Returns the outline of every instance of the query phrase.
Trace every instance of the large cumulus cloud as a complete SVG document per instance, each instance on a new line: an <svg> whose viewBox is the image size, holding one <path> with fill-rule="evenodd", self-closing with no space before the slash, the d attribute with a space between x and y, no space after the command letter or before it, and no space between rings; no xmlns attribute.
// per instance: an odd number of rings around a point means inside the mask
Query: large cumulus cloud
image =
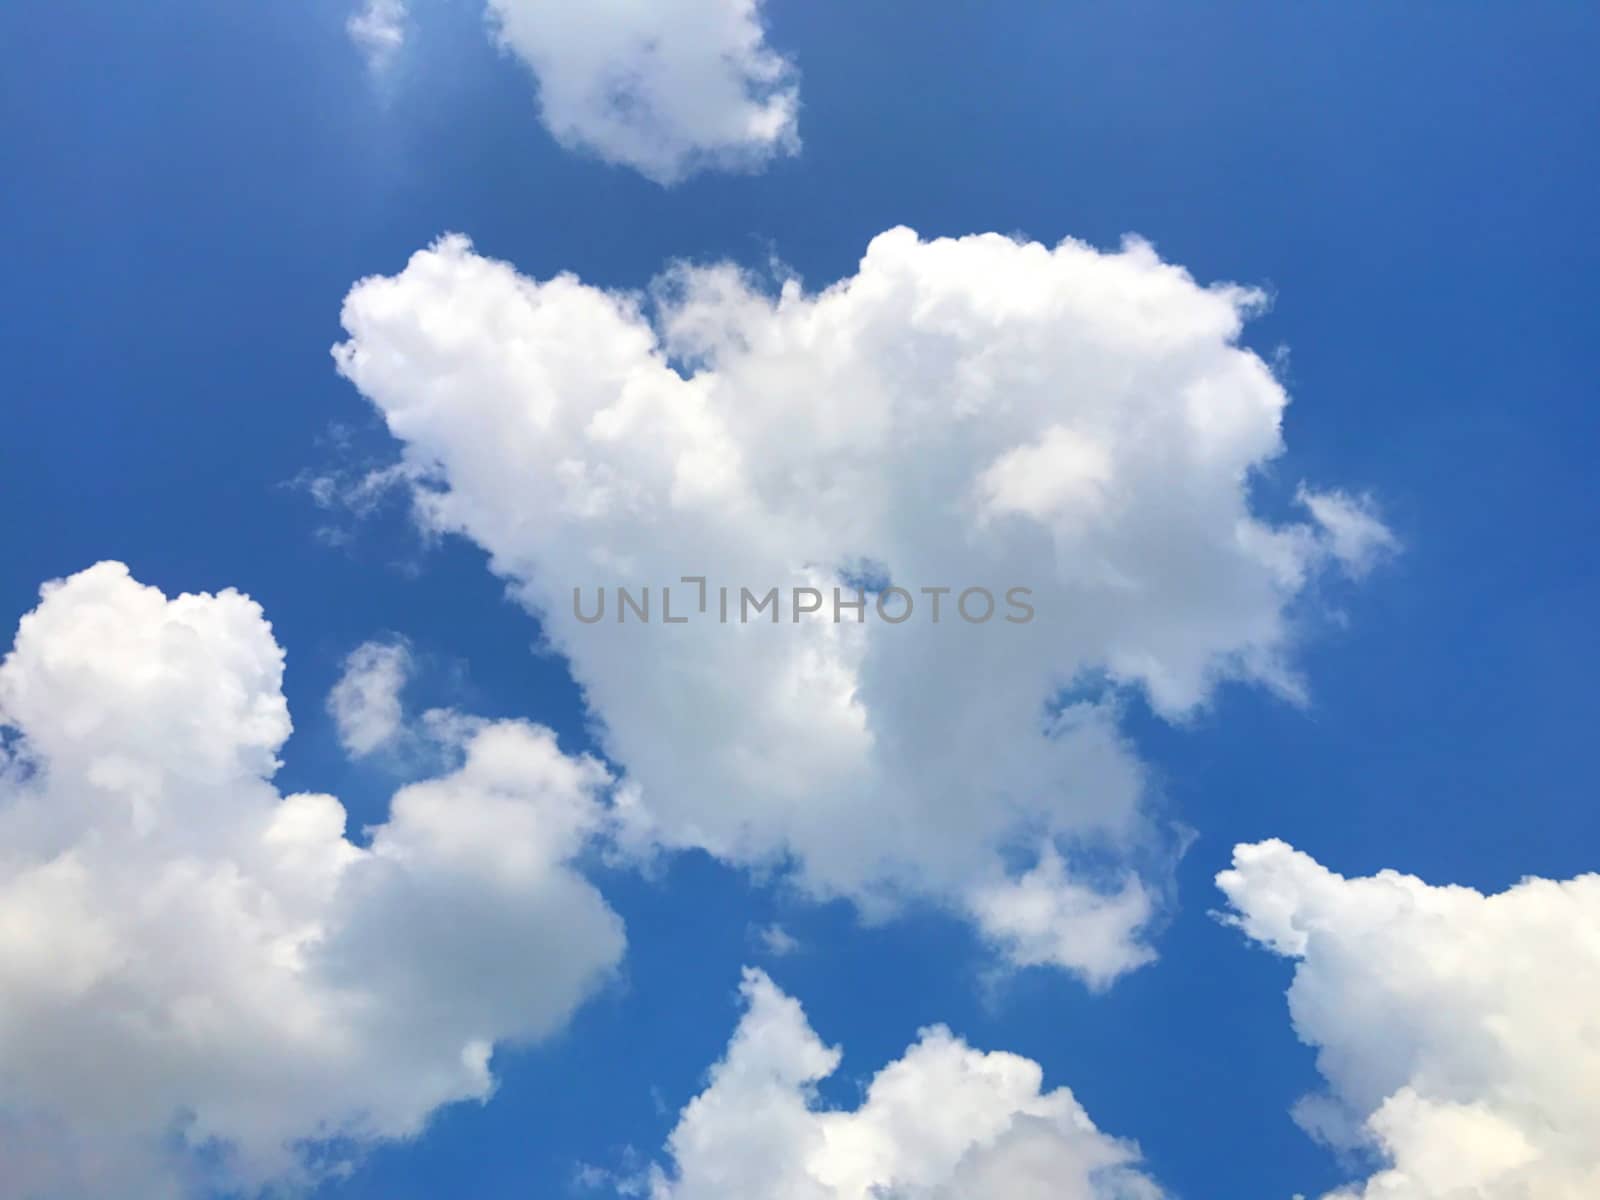
<svg viewBox="0 0 1600 1200"><path fill-rule="evenodd" d="M1296 1030L1316 1051L1328 1091L1301 1102L1296 1114L1310 1131L1340 1147L1370 1152L1383 1163L1369 1178L1331 1194L1326 1200L1585 1200L1600 1194L1600 901L1600 876L1586 875L1566 882L1532 878L1495 896L1458 886L1436 886L1390 870L1369 878L1345 879L1280 841L1237 847L1233 867L1217 878L1232 904L1232 918L1253 940L1297 962L1288 1001Z"/></svg>
<svg viewBox="0 0 1600 1200"><path fill-rule="evenodd" d="M388 821L359 843L346 837L344 808L331 795L280 795L271 782L291 722L280 687L284 658L258 605L236 592L168 597L135 581L121 564L104 563L45 588L0 673L0 1087L0 1151L9 1196L45 1198L110 1195L145 1200L306 1178L336 1167L352 1142L413 1135L439 1104L489 1095L493 1046L550 1035L621 957L621 922L571 864L598 822L609 775L593 760L563 756L548 730L520 722L464 724L456 768L396 793Z"/></svg>
<svg viewBox="0 0 1600 1200"><path fill-rule="evenodd" d="M1138 1147L1099 1131L1068 1089L1043 1090L1039 1064L1013 1054L975 1050L942 1026L926 1029L902 1057L876 1072L855 1110L827 1110L816 1103L814 1085L837 1070L842 1056L813 1033L800 1006L759 971L747 970L741 991L747 1008L722 1060L713 1067L707 1088L684 1108L667 1144L672 1162L651 1172L649 1194L655 1200L866 1200L892 1196L899 1200L1159 1200L1164 1192L1138 1168Z"/></svg>
<svg viewBox="0 0 1600 1200"><path fill-rule="evenodd" d="M452 236L417 254L398 276L361 281L346 300L337 365L377 407L400 442L423 520L477 541L570 663L610 753L631 775L630 829L640 843L700 847L737 864L791 866L801 886L882 912L911 895L963 910L1017 961L1062 964L1101 984L1150 957L1141 933L1159 907L1162 844L1147 813L1145 774L1118 730L1118 698L1133 687L1174 719L1195 711L1222 680L1249 680L1298 696L1292 659L1295 601L1318 571L1367 566L1387 532L1359 496L1302 490L1303 519L1274 523L1252 511L1251 481L1280 451L1285 392L1265 364L1236 341L1261 296L1237 285L1202 286L1137 240L1110 254L1070 241L1053 248L992 235L929 242L902 228L875 238L855 275L815 294L791 280L772 296L730 265L672 268L648 297L602 291L567 275L535 282ZM717 587L753 589L815 587L826 597L822 613L719 624ZM908 589L919 608L911 621L833 619L832 590L866 576ZM656 591L653 622L579 621L572 589L620 586ZM1033 621L968 624L954 609L967 586L1032 588ZM700 600L683 576L707 576L707 612L684 624L662 624L660 587L673 585L677 616Z"/></svg>

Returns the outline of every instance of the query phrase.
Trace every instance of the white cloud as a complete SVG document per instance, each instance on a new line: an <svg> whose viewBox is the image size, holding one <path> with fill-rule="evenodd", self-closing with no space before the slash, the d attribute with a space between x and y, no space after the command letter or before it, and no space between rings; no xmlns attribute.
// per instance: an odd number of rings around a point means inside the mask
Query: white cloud
<svg viewBox="0 0 1600 1200"><path fill-rule="evenodd" d="M777 156L797 152L798 88L794 66L766 44L758 0L586 0L582 5L555 0L488 0L488 10L500 43L527 64L537 78L542 121L560 143L633 168L659 183L673 183L702 168L753 169Z"/></svg>
<svg viewBox="0 0 1600 1200"><path fill-rule="evenodd" d="M0 1154L22 1197L109 1195L146 1200L301 1178L338 1166L336 1153L302 1144L411 1136L439 1104L489 1096L491 1047L550 1035L617 963L624 947L620 920L570 864L601 820L608 775L594 760L564 757L548 730L516 721L470 726L454 771L401 789L366 846L345 838L345 810L331 795L280 795L270 781L291 725L280 686L284 658L258 605L235 591L168 598L111 562L47 586L0 669L0 726L11 730L13 752L0 766Z"/></svg>
<svg viewBox="0 0 1600 1200"><path fill-rule="evenodd" d="M1135 875L1127 876L1116 893L1106 894L1071 878L1054 846L1046 844L1037 866L1016 879L1006 879L974 888L970 903L978 924L1004 947L1011 959L1019 965L1081 964L1079 970L1093 986L1105 986L1121 974L1153 960L1154 954L1138 937L1153 917L1153 899Z"/></svg>
<svg viewBox="0 0 1600 1200"><path fill-rule="evenodd" d="M398 641L369 641L356 648L347 658L341 676L331 691L327 703L338 729L340 740L347 753L357 757L365 756L392 742L403 729L404 715L400 695L411 669L411 657L406 644Z"/></svg>
<svg viewBox="0 0 1600 1200"><path fill-rule="evenodd" d="M1296 498L1309 512L1328 537L1330 549L1347 573L1358 578L1368 573L1375 565L1400 550L1398 540L1377 515L1375 503L1370 496L1352 497L1340 491L1315 492L1301 485Z"/></svg>
<svg viewBox="0 0 1600 1200"><path fill-rule="evenodd" d="M724 1057L712 1070L708 1088L687 1105L668 1141L672 1168L652 1172L652 1200L862 1200L891 1196L898 1200L1159 1200L1163 1192L1137 1169L1138 1148L1100 1132L1067 1088L1043 1092L1040 1066L1014 1054L975 1051L944 1027L927 1028L903 1056L874 1075L857 1110L824 1110L816 1103L815 1084L838 1069L841 1051L826 1046L810 1028L801 1007L758 971L746 970L742 992L747 1008Z"/></svg>
<svg viewBox="0 0 1600 1200"><path fill-rule="evenodd" d="M1388 870L1370 878L1342 878L1280 841L1236 847L1233 868L1217 877L1245 934L1297 963L1288 999L1300 1038L1315 1047L1328 1092L1302 1103L1296 1115L1325 1141L1372 1148L1385 1164L1368 1179L1332 1194L1327 1200L1589 1200L1600 1193L1600 1031L1600 876L1588 875L1564 882L1532 878L1496 896L1457 886L1435 886Z"/></svg>
<svg viewBox="0 0 1600 1200"><path fill-rule="evenodd" d="M391 65L403 47L406 39L409 22L408 12L405 0L365 0L364 6L349 18L346 25L348 35L365 56L369 66L374 72L382 72Z"/></svg>
<svg viewBox="0 0 1600 1200"><path fill-rule="evenodd" d="M776 958L786 957L796 953L802 949L802 943L779 923L772 923L754 931L756 942L766 955Z"/></svg>
<svg viewBox="0 0 1600 1200"><path fill-rule="evenodd" d="M1054 249L991 235L926 242L902 228L874 238L856 275L812 295L792 281L769 297L731 265L674 268L645 300L590 287L569 275L533 282L453 236L415 256L399 276L361 281L347 298L338 366L380 410L400 443L422 521L477 541L571 664L609 753L633 782L622 810L635 844L703 848L734 864L787 867L816 896L846 896L878 915L915 896L964 912L1017 962L1063 965L1099 985L1150 957L1144 937L1177 838L1157 833L1147 811L1145 774L1117 728L1120 690L1137 687L1169 718L1193 713L1225 679L1255 681L1296 697L1290 610L1310 577L1341 562L1340 538L1323 523L1272 524L1251 511L1251 479L1278 454L1285 393L1263 362L1236 342L1260 295L1233 285L1202 287L1137 240L1110 254L1068 240ZM914 595L914 620L833 623L832 590L866 562ZM1032 588L1033 621L968 624L956 603L918 588ZM599 625L576 619L573 590L651 588L654 621L616 623L616 600ZM719 625L717 586L783 589L781 621ZM681 617L699 598L683 575L709 576L708 616L663 625L662 586ZM811 585L827 597L823 616L792 620L791 589Z"/></svg>

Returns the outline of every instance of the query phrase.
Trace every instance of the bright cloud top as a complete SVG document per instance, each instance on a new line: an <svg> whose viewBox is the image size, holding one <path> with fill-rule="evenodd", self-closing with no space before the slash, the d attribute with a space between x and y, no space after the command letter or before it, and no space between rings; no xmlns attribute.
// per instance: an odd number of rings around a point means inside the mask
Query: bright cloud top
<svg viewBox="0 0 1600 1200"><path fill-rule="evenodd" d="M1600 1021L1600 875L1562 882L1533 878L1495 896L1456 886L1435 887L1389 870L1370 878L1345 879L1280 841L1237 847L1233 869L1217 877L1247 935L1297 963L1288 1001L1296 1030L1317 1052L1329 1094L1304 1100L1296 1113L1308 1130L1340 1146L1369 1146L1388 1164L1364 1182L1333 1193L1327 1200L1586 1200L1600 1193Z"/></svg>
<svg viewBox="0 0 1600 1200"><path fill-rule="evenodd" d="M753 169L774 157L798 151L798 88L794 66L766 44L758 0L591 0L579 6L561 0L487 0L499 42L528 65L537 78L542 121L560 143L633 168L655 181L669 185L701 169Z"/></svg>
<svg viewBox="0 0 1600 1200"><path fill-rule="evenodd" d="M1145 812L1143 771L1117 731L1118 689L1137 686L1168 717L1192 713L1223 679L1253 680L1295 696L1291 605L1317 571L1365 564L1382 527L1364 504L1304 490L1307 520L1275 524L1251 512L1251 478L1278 454L1285 393L1261 360L1235 343L1260 295L1233 285L1203 287L1137 240L1110 254L1070 240L1053 249L990 235L926 242L899 228L873 239L856 275L814 295L792 281L771 297L732 266L677 267L658 282L652 302L587 286L569 274L537 283L452 236L416 255L398 276L361 281L347 298L338 363L400 439L423 520L477 541L571 663L610 754L635 782L627 827L639 843L702 848L737 864L791 864L802 886L882 910L915 895L964 911L1019 963L1057 963L1100 985L1150 958L1140 932L1155 915L1165 852ZM865 571L911 592L915 620L834 618L833 593ZM654 623L579 620L572 592L619 586L655 592ZM957 606L969 586L1032 589L1034 620L968 623ZM724 625L715 620L718 586L781 589L782 612ZM678 616L697 607L684 575L707 576L709 616L664 625L660 589L671 584ZM825 596L823 611L796 619L788 598L808 586Z"/></svg>
<svg viewBox="0 0 1600 1200"><path fill-rule="evenodd" d="M708 1088L686 1106L668 1141L672 1167L653 1171L648 1192L656 1200L864 1200L892 1196L899 1200L1159 1200L1163 1192L1137 1169L1138 1149L1099 1131L1067 1088L1044 1092L1038 1064L1013 1054L973 1050L943 1026L926 1029L906 1054L874 1075L857 1110L822 1110L816 1103L814 1084L837 1071L842 1053L825 1045L811 1029L800 1006L759 971L747 970L741 991L747 1007L723 1059L712 1070Z"/></svg>
<svg viewBox="0 0 1600 1200"><path fill-rule="evenodd" d="M258 605L234 591L167 598L113 562L46 586L0 671L0 854L0 1154L14 1195L118 1195L144 1200L307 1177L338 1164L306 1141L408 1137L439 1104L489 1095L492 1046L549 1035L621 958L621 922L570 864L598 823L608 775L594 760L564 757L548 730L517 722L472 725L453 772L402 788L365 846L345 838L345 811L331 795L280 795L270 782L291 724L280 686L284 658ZM173 1146L207 1149L208 1169Z"/></svg>

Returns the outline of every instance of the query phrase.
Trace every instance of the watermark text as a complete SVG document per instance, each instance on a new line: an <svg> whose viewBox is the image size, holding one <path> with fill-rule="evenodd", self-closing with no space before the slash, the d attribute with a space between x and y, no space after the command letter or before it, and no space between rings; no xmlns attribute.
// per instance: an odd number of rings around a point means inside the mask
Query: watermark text
<svg viewBox="0 0 1600 1200"><path fill-rule="evenodd" d="M682 576L675 585L652 586L572 588L573 615L582 624L686 624L694 620L713 620L721 624L798 623L807 618L837 623L866 623L869 619L895 626L914 621L938 624L951 620L980 625L996 620L1011 624L1030 624L1036 616L1030 587L1014 586L1009 588L928 586L913 589L892 585L870 590L863 587L774 586L759 590L744 586L712 586L705 576Z"/></svg>

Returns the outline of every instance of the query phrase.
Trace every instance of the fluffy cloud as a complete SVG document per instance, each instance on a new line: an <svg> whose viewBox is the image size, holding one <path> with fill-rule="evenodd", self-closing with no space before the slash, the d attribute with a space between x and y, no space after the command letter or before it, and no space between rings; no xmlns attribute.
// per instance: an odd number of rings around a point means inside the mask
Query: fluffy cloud
<svg viewBox="0 0 1600 1200"><path fill-rule="evenodd" d="M708 1088L686 1106L668 1142L673 1167L653 1172L649 1189L654 1200L866 1200L890 1196L906 1200L1157 1200L1163 1192L1137 1169L1138 1148L1099 1132L1068 1089L1041 1092L1042 1072L1035 1062L1012 1054L974 1050L942 1026L926 1029L904 1056L876 1073L855 1111L821 1110L815 1103L814 1084L835 1072L842 1056L813 1033L799 1004L758 971L746 970L742 991L747 1007L722 1061L713 1068Z"/></svg>
<svg viewBox="0 0 1600 1200"><path fill-rule="evenodd" d="M1377 515L1374 502L1370 496L1351 497L1340 491L1316 493L1302 486L1296 496L1327 534L1329 548L1346 572L1355 577L1363 576L1382 560L1398 552L1398 540Z"/></svg>
<svg viewBox="0 0 1600 1200"><path fill-rule="evenodd" d="M405 0L366 0L364 6L349 18L346 25L348 35L365 56L371 69L378 72L386 70L404 46L408 27L408 13Z"/></svg>
<svg viewBox="0 0 1600 1200"><path fill-rule="evenodd" d="M617 962L624 946L620 921L571 864L600 820L608 774L593 760L564 757L548 730L517 722L472 725L450 773L402 788L365 845L346 838L344 809L331 795L280 795L270 781L291 725L280 685L284 658L258 605L234 591L170 598L133 580L121 564L104 563L45 588L0 670L0 925L0 1151L11 1195L33 1200L112 1194L138 1200L183 1196L207 1187L250 1189L338 1167L331 1143L411 1136L439 1104L489 1095L493 1045L548 1036Z"/></svg>
<svg viewBox="0 0 1600 1200"><path fill-rule="evenodd" d="M364 756L391 742L403 728L404 716L400 695L411 667L409 650L403 642L366 642L348 655L340 678L328 696L328 708L336 723L342 746L354 757Z"/></svg>
<svg viewBox="0 0 1600 1200"><path fill-rule="evenodd" d="M500 44L525 62L537 77L542 121L562 145L591 152L607 161L630 166L659 183L673 183L702 168L749 169L798 149L798 89L793 65L766 45L758 0L591 0L580 6L556 0L488 0L488 9Z"/></svg>
<svg viewBox="0 0 1600 1200"><path fill-rule="evenodd" d="M609 754L630 773L626 828L638 844L703 848L735 864L790 867L801 887L882 913L914 895L963 911L1018 963L1057 963L1100 985L1143 961L1170 850L1147 814L1145 774L1118 730L1122 691L1138 687L1161 714L1181 719L1230 678L1301 694L1291 661L1294 601L1314 574L1364 556L1381 524L1356 537L1349 502L1302 490L1303 519L1273 523L1251 510L1252 478L1280 452L1285 393L1263 362L1236 342L1260 295L1235 285L1202 286L1137 240L1110 254L1068 240L1053 249L993 235L926 242L899 228L873 239L856 275L813 295L791 280L772 296L730 265L673 268L646 298L591 288L569 274L535 282L453 236L416 255L398 276L361 281L346 299L338 367L378 408L400 443L422 520L477 541L573 667ZM652 621L620 620L617 601L592 625L597 588L652 592ZM866 614L837 608L866 577L909 593L868 596ZM776 589L778 605L741 624L741 589ZM1031 588L1032 621L1006 593Z"/></svg>
<svg viewBox="0 0 1600 1200"><path fill-rule="evenodd" d="M1297 962L1288 1002L1297 1032L1316 1052L1329 1091L1302 1102L1296 1114L1310 1131L1340 1146L1370 1148L1386 1164L1368 1179L1330 1195L1326 1200L1589 1200L1600 1192L1600 1048L1600 875L1561 882L1532 878L1496 896L1457 886L1433 886L1394 871L1352 880L1336 875L1280 841L1237 847L1232 868L1217 879L1233 906L1233 919L1252 939Z"/></svg>

